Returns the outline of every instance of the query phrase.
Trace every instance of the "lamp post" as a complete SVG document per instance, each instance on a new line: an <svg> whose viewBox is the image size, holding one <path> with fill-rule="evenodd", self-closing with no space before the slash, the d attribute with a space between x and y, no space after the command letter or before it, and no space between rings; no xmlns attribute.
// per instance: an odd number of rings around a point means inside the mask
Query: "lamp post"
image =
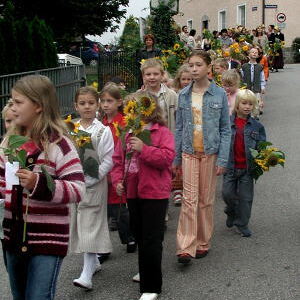
<svg viewBox="0 0 300 300"><path fill-rule="evenodd" d="M262 24L265 24L265 0L262 0Z"/></svg>

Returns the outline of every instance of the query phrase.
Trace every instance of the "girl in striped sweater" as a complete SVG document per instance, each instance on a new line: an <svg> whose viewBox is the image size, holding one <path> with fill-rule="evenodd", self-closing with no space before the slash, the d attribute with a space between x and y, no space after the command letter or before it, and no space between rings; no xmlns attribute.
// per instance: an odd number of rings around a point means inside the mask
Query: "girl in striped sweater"
<svg viewBox="0 0 300 300"><path fill-rule="evenodd" d="M11 185L5 177L8 173L7 158L1 151L0 160L0 192L5 199L5 215L3 224L4 234L4 253L6 257L6 267L8 272L13 299L48 300L54 299L56 283L63 258L67 253L69 238L69 202L80 202L85 189L83 172L77 152L72 142L67 136L67 131L59 113L58 103L54 85L47 77L39 75L31 75L19 79L12 88L13 105L11 109L15 115L14 124L1 145L7 147L8 137L13 134L27 136L30 140L20 147L27 152L26 161L27 168L19 169L15 174L19 179L19 184ZM52 192L48 187L46 177L41 171L42 164L54 180L54 189Z"/></svg>

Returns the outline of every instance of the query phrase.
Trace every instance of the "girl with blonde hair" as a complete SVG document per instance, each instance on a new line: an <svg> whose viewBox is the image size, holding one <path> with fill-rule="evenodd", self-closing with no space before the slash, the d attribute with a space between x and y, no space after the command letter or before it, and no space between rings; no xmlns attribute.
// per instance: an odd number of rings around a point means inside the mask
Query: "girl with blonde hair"
<svg viewBox="0 0 300 300"><path fill-rule="evenodd" d="M11 108L14 115L14 122L2 144L3 147L7 147L9 138L14 134L25 136L30 140L19 147L26 151L26 168L19 169L16 173L12 171L7 157L1 152L0 159L0 193L5 196L4 239L3 243L6 260L6 268L8 272L13 299L50 300L54 299L56 282L63 259L67 253L69 238L69 210L68 206L70 202L80 202L85 191L83 172L77 152L74 145L68 137L67 130L59 113L59 106L54 85L47 77L39 75L31 75L19 79L14 85L11 92L13 104ZM54 181L53 189L49 188L46 175L41 170L42 164ZM13 183L4 176L10 172L12 176L17 175L20 184Z"/></svg>

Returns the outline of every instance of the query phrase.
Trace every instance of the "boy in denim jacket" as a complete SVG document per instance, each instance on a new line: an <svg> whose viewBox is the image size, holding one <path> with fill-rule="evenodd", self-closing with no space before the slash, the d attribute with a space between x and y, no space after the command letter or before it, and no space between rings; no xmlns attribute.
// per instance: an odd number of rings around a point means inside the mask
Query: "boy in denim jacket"
<svg viewBox="0 0 300 300"><path fill-rule="evenodd" d="M227 216L226 224L229 229L235 225L243 237L250 237L252 234L248 227L249 220L251 215L251 211L254 193L254 186L253 179L250 174L250 167L251 157L250 148L256 149L260 141L266 141L266 136L264 126L255 119L250 116L255 107L257 100L255 94L249 90L240 90L237 95L235 105L234 112L231 118L232 137L231 142L229 159L226 173L224 176L222 192L224 200L226 204L225 212Z"/></svg>

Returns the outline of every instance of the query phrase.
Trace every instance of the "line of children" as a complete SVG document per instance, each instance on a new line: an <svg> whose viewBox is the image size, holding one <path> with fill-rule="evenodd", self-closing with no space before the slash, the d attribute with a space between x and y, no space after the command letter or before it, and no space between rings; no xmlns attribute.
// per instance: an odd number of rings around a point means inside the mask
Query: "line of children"
<svg viewBox="0 0 300 300"><path fill-rule="evenodd" d="M6 267L9 277L11 291L14 299L49 300L54 299L56 283L62 262L67 253L69 238L69 214L68 203L73 202L79 202L85 193L84 178L81 164L75 147L68 137L68 133L59 113L59 107L54 85L47 77L39 75L31 75L19 79L14 85L11 92L13 103L11 108L14 118L13 124L2 143L1 147L7 147L8 137L13 134L27 136L30 140L21 147L27 152L26 164L27 168L19 169L15 174L19 179L20 185L11 184L6 176L10 170L6 157L1 151L0 160L0 191L3 198L5 196L4 238L3 245ZM43 165L50 175L54 177L55 186L53 192L48 188L46 176L41 172L41 165Z"/></svg>
<svg viewBox="0 0 300 300"><path fill-rule="evenodd" d="M109 127L104 126L100 121L96 119L96 113L99 109L99 97L97 91L91 87L83 87L78 90L75 96L75 110L80 114L79 129L91 134L91 139L94 149L85 149L85 157L92 157L99 163L98 178L85 174L85 178L86 192L80 203L71 205L72 217L71 236L69 248L70 252L80 253L84 253L84 262L83 269L79 278L73 280L73 285L87 289L92 289L92 277L101 267L97 257L97 253L109 253L113 250L109 234L107 218L107 175L112 167L112 156L114 149L114 144L112 134Z"/></svg>

